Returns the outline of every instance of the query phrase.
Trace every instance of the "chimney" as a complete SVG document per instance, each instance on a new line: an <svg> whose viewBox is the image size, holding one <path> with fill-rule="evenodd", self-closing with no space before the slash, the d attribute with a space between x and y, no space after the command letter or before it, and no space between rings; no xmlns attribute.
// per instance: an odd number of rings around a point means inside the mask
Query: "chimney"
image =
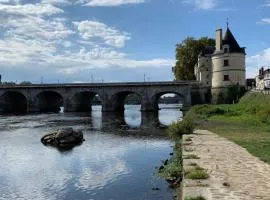
<svg viewBox="0 0 270 200"><path fill-rule="evenodd" d="M216 29L216 52L217 52L221 51L222 45L222 29L218 29L217 31Z"/></svg>

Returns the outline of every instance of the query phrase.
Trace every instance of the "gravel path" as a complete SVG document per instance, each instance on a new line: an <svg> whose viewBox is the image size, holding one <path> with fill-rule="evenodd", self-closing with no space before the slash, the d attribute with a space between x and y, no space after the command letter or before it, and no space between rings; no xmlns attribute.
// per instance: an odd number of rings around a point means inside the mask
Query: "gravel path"
<svg viewBox="0 0 270 200"><path fill-rule="evenodd" d="M210 176L208 180L195 182L196 187L194 187L194 181L186 180L184 182L184 192L185 196L195 195L203 195L208 200L220 200L218 199L233 200L239 199L248 200L255 200L257 199L270 200L270 166L247 152L247 150L226 139L208 131L202 130L197 130L193 136L192 134L192 143L184 148L194 149L192 153L183 151L184 155L191 154L196 154L201 159L193 160L184 159L184 170L188 166L190 162L195 162L207 170ZM204 185L203 187L198 185Z"/></svg>

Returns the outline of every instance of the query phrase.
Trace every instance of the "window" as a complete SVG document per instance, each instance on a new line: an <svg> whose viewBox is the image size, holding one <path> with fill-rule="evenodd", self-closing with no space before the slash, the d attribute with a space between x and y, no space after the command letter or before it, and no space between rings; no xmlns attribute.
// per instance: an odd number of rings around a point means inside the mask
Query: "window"
<svg viewBox="0 0 270 200"><path fill-rule="evenodd" d="M224 81L229 81L230 79L229 80L229 75L224 75Z"/></svg>
<svg viewBox="0 0 270 200"><path fill-rule="evenodd" d="M229 60L224 60L224 66L229 66Z"/></svg>
<svg viewBox="0 0 270 200"><path fill-rule="evenodd" d="M224 53L228 53L228 48L224 48Z"/></svg>

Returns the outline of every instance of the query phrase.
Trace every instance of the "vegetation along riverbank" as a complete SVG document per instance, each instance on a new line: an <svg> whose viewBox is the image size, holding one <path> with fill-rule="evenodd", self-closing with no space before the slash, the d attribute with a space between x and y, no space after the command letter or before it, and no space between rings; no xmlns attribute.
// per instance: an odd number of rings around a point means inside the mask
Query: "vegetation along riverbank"
<svg viewBox="0 0 270 200"><path fill-rule="evenodd" d="M174 123L167 129L167 133L175 140L175 153L178 152L178 155L182 155L181 147L181 135L192 133L194 129L202 129L209 130L222 136L247 149L251 154L259 158L266 163L270 163L270 156L268 152L270 151L270 96L259 93L252 92L248 92L241 98L237 104L207 105L197 105L192 107L187 113L181 122ZM176 160L174 155L169 161L168 164L161 172L165 177L178 176L183 174L182 157L177 158Z"/></svg>
<svg viewBox="0 0 270 200"><path fill-rule="evenodd" d="M270 96L259 93L255 93L249 92L244 95L237 104L229 105L198 105L191 108L186 117L193 119L195 123L196 129L204 129L209 130L222 136L228 139L245 148L253 155L270 164L270 132Z"/></svg>

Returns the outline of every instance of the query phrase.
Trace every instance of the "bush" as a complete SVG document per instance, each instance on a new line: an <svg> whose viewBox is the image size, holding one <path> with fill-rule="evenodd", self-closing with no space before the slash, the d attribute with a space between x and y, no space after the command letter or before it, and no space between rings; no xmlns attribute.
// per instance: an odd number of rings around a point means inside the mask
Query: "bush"
<svg viewBox="0 0 270 200"><path fill-rule="evenodd" d="M185 200L206 200L204 197L200 196L198 197L186 197Z"/></svg>
<svg viewBox="0 0 270 200"><path fill-rule="evenodd" d="M209 178L209 176L205 170L205 169L202 168L198 166L194 167L190 169L187 172L186 170L185 177L188 179L196 180L197 179L205 179Z"/></svg>
<svg viewBox="0 0 270 200"><path fill-rule="evenodd" d="M172 137L180 137L185 134L192 134L194 130L195 126L193 119L190 117L185 117L182 121L176 122L170 125L167 130L167 134Z"/></svg>
<svg viewBox="0 0 270 200"><path fill-rule="evenodd" d="M181 140L177 140L174 149L174 154L169 160L167 165L165 165L163 169L159 171L159 173L161 176L166 178L171 177L180 177L182 174L182 153Z"/></svg>

